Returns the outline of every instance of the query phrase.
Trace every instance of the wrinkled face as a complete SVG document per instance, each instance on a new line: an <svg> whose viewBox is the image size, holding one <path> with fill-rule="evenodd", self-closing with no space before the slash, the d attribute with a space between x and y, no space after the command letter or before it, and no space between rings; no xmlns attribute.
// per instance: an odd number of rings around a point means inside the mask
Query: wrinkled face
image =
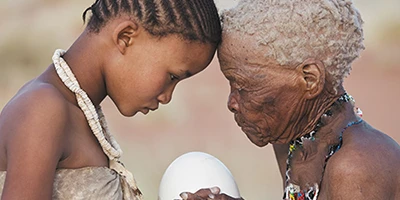
<svg viewBox="0 0 400 200"><path fill-rule="evenodd" d="M166 104L171 100L173 91L177 83L186 78L196 74L205 69L212 59L215 52L215 45L187 41L173 35L160 38L156 38L149 35L141 35L139 40L135 40L131 48L129 48L123 60L119 61L119 66L116 66L112 74L107 81L107 88L109 95L116 105L121 113L126 116L132 116L139 112L146 114L151 110L158 109L159 103Z"/></svg>
<svg viewBox="0 0 400 200"><path fill-rule="evenodd" d="M261 49L253 39L233 34L223 34L223 41L219 48L218 53L221 69L223 73L230 83L231 89L228 102L228 108L234 113L236 122L251 141L254 144L261 147L271 143L286 143L289 139L289 133L293 130L293 126L299 117L300 104L303 100L301 90L297 83L300 77L296 70L280 66L273 60L264 57L265 48Z"/></svg>

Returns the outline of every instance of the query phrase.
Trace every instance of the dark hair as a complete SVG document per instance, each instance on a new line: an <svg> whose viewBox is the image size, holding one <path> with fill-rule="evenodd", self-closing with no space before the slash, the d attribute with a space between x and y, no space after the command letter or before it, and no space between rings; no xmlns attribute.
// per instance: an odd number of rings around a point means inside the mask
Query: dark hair
<svg viewBox="0 0 400 200"><path fill-rule="evenodd" d="M218 44L221 39L221 26L219 16L213 0L96 0L94 4L85 10L82 17L85 22L87 12L90 10L92 14L87 25L89 31L98 33L108 20L119 16L123 13L133 17L142 27L152 35L162 37L171 34L176 34L188 40L195 41L208 42Z"/></svg>

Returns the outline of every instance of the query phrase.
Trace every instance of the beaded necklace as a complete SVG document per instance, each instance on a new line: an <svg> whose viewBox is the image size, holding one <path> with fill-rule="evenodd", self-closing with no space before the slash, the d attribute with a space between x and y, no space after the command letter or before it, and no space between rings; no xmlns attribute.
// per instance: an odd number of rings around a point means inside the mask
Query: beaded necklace
<svg viewBox="0 0 400 200"><path fill-rule="evenodd" d="M129 199L140 200L142 199L142 195L140 191L137 186L133 176L123 165L119 160L122 154L122 151L119 145L109 130L105 119L104 115L100 106L96 109L92 102L84 90L81 89L79 84L77 80L66 62L62 57L67 51L59 49L55 51L55 52L52 58L56 71L59 77L63 82L67 88L75 94L78 104L80 108L83 112L93 133L102 147L103 151L109 159L109 167L114 170L126 181L128 185L133 191L133 196L128 195ZM124 189L124 183L122 186L123 191L129 189L127 188Z"/></svg>
<svg viewBox="0 0 400 200"><path fill-rule="evenodd" d="M290 174L291 168L290 163L292 156L293 158L293 153L298 147L302 147L303 141L307 140L314 141L315 139L315 135L322 125L320 118L314 130L307 134L301 137L291 141L289 146L288 157L286 161L287 167L285 175L286 175L286 181L285 183L286 187L284 193L283 200L317 200L318 195L319 191L319 186L322 181L322 176L319 183L315 183L312 187L310 187L306 190L301 190L299 185L293 184L294 183L289 183L290 179ZM325 157L325 161L323 169L325 169L327 162L331 156L341 148L342 144L342 136L345 130L354 125L359 124L364 120L360 119L349 123L343 128L339 137L339 143L330 147L329 152ZM354 102L354 100L351 96L345 93L335 102L341 103L350 101ZM330 109L322 115L324 116L333 116ZM357 107L357 113L360 117L362 114L361 110Z"/></svg>

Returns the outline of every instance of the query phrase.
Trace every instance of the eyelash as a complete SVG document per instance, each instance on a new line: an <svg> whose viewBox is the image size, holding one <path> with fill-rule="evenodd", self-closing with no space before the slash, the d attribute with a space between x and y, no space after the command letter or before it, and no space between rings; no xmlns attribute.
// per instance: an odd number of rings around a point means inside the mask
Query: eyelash
<svg viewBox="0 0 400 200"><path fill-rule="evenodd" d="M245 88L241 85L236 84L235 87L240 93L241 91Z"/></svg>
<svg viewBox="0 0 400 200"><path fill-rule="evenodd" d="M245 87L241 84L237 83L239 82L233 81L230 80L230 83L231 87L238 91L239 93L243 93L241 92L246 91Z"/></svg>
<svg viewBox="0 0 400 200"><path fill-rule="evenodd" d="M171 81L178 80L179 80L179 77L175 75L171 74L170 75L170 79Z"/></svg>

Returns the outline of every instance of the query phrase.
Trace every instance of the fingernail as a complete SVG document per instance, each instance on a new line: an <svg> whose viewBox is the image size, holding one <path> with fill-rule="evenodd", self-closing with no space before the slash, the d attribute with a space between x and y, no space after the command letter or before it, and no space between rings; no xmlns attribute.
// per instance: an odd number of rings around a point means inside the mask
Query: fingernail
<svg viewBox="0 0 400 200"><path fill-rule="evenodd" d="M214 199L215 195L214 194L210 194L208 195L209 199Z"/></svg>
<svg viewBox="0 0 400 200"><path fill-rule="evenodd" d="M189 195L185 192L184 192L180 194L180 196L183 200L187 200L188 196Z"/></svg>
<svg viewBox="0 0 400 200"><path fill-rule="evenodd" d="M218 187L214 187L210 188L210 189L213 194L219 194L220 190Z"/></svg>

